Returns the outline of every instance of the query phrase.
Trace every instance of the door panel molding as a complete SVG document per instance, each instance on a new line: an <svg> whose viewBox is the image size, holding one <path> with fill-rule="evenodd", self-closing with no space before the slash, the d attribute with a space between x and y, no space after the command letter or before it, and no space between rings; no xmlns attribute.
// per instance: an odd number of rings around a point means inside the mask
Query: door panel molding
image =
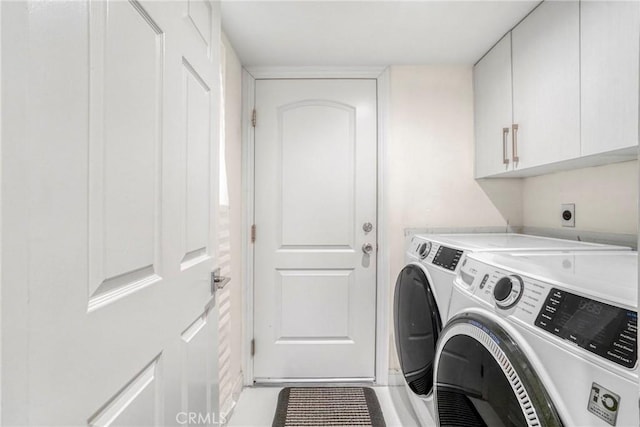
<svg viewBox="0 0 640 427"><path fill-rule="evenodd" d="M209 49L209 40L211 37L213 23L211 18L212 12L210 3L208 1L196 0L188 0L188 16L189 20L193 25L193 27L200 37L205 46Z"/></svg>
<svg viewBox="0 0 640 427"><path fill-rule="evenodd" d="M161 217L160 202L162 175L162 109L163 95L164 33L145 9L137 1L115 3L99 2L91 3L89 38L90 54L89 129L89 298L88 307L91 311L161 280L160 273ZM125 62L119 60L123 50L133 59ZM154 80L144 78L153 74ZM124 96L128 102L121 102Z"/></svg>
<svg viewBox="0 0 640 427"><path fill-rule="evenodd" d="M280 316L275 320L274 333L276 342L281 344L290 342L305 343L335 342L353 343L349 304L351 300L350 296L355 280L353 269L276 269L276 293L282 297L276 300ZM303 334L299 327L314 318L321 318L325 320L313 334ZM317 310L316 304L305 305L305 296L312 296L308 298L314 302L319 301L331 307L332 312L328 314ZM328 295L324 292L327 288L333 291Z"/></svg>
<svg viewBox="0 0 640 427"><path fill-rule="evenodd" d="M356 169L356 107L336 101L308 99L284 105L277 109L278 133L277 137L279 185L276 198L280 209L279 218L279 249L304 249L354 248L355 234L354 222L356 209L354 196L356 184L354 177ZM339 141L340 134L330 135L324 134L322 138L304 138L308 128L298 130L296 123L304 122L305 109L325 109L325 115L331 115L337 128L339 124L349 129L348 137ZM314 188L314 180L297 179L291 180L287 178L288 172L296 176L296 169L303 170L318 168L318 162L326 163L322 167L333 172L322 183L319 188ZM339 200L344 198L353 199L354 203L350 204L348 211L343 213L342 220L327 224L334 219L322 214L327 200ZM312 161L307 164L295 158L299 143L286 146L286 141L292 139L296 141L305 139L304 149L311 152ZM322 195L321 190L327 182L335 191L330 195ZM309 222L300 224L286 218L306 218ZM324 226L329 226L315 236L311 233ZM286 138L284 134L294 134L293 138ZM289 209L297 212L290 216ZM336 158L343 159L340 163ZM329 147L330 142L335 145ZM336 192L338 188L342 194ZM299 213L302 208L305 212ZM317 240L312 244L308 243Z"/></svg>
<svg viewBox="0 0 640 427"><path fill-rule="evenodd" d="M181 376L180 380L181 396L181 413L186 414L190 413L211 414L214 409L211 402L214 397L213 389L218 377L217 336L218 332L216 321L218 317L218 310L216 306L212 310L206 309L180 336L181 340L180 370Z"/></svg>
<svg viewBox="0 0 640 427"><path fill-rule="evenodd" d="M210 178L211 172L210 163L211 151L210 144L212 133L210 117L211 113L211 90L205 79L187 59L182 57L183 124L185 167L184 174L185 186L183 219L182 223L184 242L184 255L180 264L181 271L211 259L211 255L208 245L210 234L209 208L211 204L211 197Z"/></svg>
<svg viewBox="0 0 640 427"><path fill-rule="evenodd" d="M127 417L127 411L138 411L151 412L156 425L163 425L163 400L161 384L162 380L159 376L159 367L161 363L162 354L157 356L125 386L88 420L88 425L92 427L107 427L118 421L122 416ZM143 406L142 408L136 404Z"/></svg>

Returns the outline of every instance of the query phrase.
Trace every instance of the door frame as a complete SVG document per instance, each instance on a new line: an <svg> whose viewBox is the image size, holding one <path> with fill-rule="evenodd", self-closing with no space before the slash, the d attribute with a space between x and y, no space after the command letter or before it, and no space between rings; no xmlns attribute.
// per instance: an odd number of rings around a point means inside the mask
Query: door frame
<svg viewBox="0 0 640 427"><path fill-rule="evenodd" d="M377 240L376 296L375 375L374 384L379 385L388 385L389 371L389 348L390 260L386 203L387 193L387 173L388 169L387 152L389 121L389 93L390 71L388 67L247 67L243 69L242 84L242 189L244 206L242 220L242 251L243 291L244 295L243 315L242 365L245 387L254 385L253 358L251 351L251 344L254 337L254 250L251 240L251 226L254 222L255 215L254 198L255 192L254 172L255 168L254 129L251 124L253 107L255 103L255 80L265 79L376 79L377 85Z"/></svg>
<svg viewBox="0 0 640 427"><path fill-rule="evenodd" d="M3 333L2 322L2 291L3 287L2 272L2 220L3 216L2 189L2 146L3 142L2 133L2 92L2 56L0 53L0 384L2 384L2 355L3 351L2 340ZM2 421L2 392L0 386L0 424ZM0 2L0 26L2 21L2 12L3 6ZM1 52L2 40L2 35L0 30L0 50Z"/></svg>

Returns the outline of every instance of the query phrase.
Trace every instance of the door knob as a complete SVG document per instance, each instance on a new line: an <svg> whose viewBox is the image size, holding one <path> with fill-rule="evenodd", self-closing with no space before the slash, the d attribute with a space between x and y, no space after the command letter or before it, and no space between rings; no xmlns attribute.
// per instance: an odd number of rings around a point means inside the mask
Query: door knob
<svg viewBox="0 0 640 427"><path fill-rule="evenodd" d="M366 243L362 245L362 252L368 255L372 253L374 249L373 245L370 243Z"/></svg>

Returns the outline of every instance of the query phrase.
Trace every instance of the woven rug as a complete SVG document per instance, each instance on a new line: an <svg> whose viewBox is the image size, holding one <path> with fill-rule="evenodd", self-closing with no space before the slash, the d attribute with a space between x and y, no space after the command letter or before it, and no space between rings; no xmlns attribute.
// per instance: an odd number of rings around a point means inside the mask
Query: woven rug
<svg viewBox="0 0 640 427"><path fill-rule="evenodd" d="M313 426L362 426L385 427L385 423L378 400L373 389L360 387L285 387L278 396L278 403L272 427Z"/></svg>

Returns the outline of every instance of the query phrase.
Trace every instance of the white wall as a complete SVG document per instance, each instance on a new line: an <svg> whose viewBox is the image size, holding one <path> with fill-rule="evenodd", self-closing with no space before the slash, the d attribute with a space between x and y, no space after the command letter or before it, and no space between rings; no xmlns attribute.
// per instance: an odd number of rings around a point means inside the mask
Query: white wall
<svg viewBox="0 0 640 427"><path fill-rule="evenodd" d="M522 183L517 180L495 180L478 183L473 178L474 144L472 71L471 66L392 66L390 75L390 117L388 155L387 205L391 262L388 284L393 289L396 277L404 264L404 228L472 227L511 226L522 225ZM392 338L390 364L392 369L399 367Z"/></svg>
<svg viewBox="0 0 640 427"><path fill-rule="evenodd" d="M576 203L575 230L613 233L636 234L638 229L638 160L551 174L523 179L523 225L529 227L560 228L560 204L565 203Z"/></svg>
<svg viewBox="0 0 640 427"><path fill-rule="evenodd" d="M229 229L231 274L230 293L231 350L230 355L231 366L230 370L234 383L238 387L242 385L242 359L243 325L242 258L242 176L241 149L242 143L241 132L242 96L241 89L242 67L237 55L224 33L222 39L224 46L226 65L224 75L225 111L224 115L225 135L225 156L227 172L229 199Z"/></svg>

